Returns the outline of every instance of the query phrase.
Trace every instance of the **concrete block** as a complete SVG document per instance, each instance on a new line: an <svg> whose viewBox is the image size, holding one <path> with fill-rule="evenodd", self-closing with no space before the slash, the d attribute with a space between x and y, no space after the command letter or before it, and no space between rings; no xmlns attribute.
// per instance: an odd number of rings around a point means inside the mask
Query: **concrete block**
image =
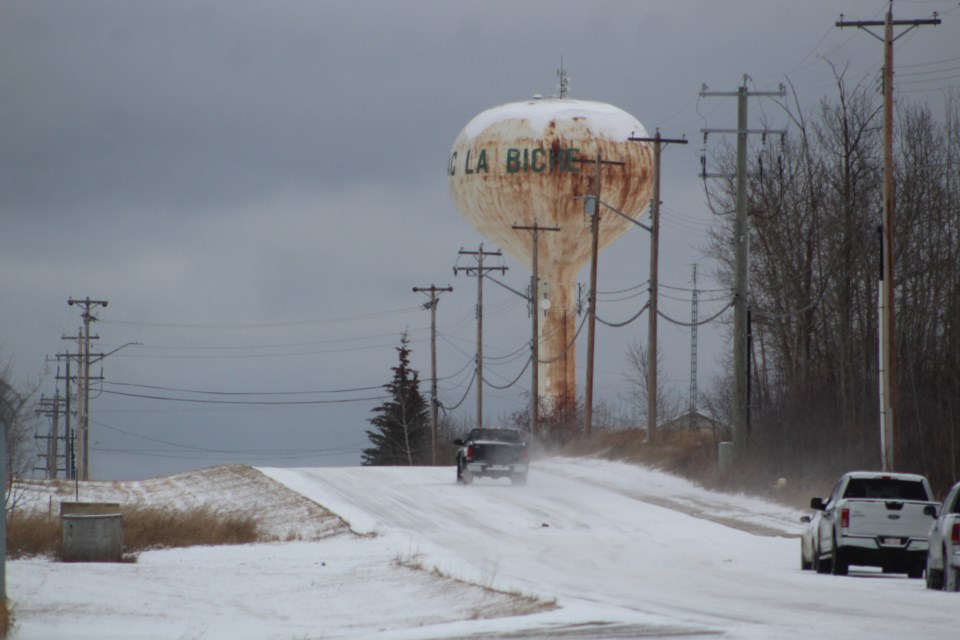
<svg viewBox="0 0 960 640"><path fill-rule="evenodd" d="M62 548L61 559L66 562L118 562L122 561L123 537L123 521L121 513L110 513L106 514L65 514L61 516L62 536Z"/></svg>

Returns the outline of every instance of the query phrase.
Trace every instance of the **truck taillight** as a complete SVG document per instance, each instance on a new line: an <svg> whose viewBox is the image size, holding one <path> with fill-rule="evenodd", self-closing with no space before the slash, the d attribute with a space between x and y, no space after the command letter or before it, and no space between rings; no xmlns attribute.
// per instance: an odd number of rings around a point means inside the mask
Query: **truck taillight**
<svg viewBox="0 0 960 640"><path fill-rule="evenodd" d="M468 462L473 460L474 456L474 450L473 446L469 446L467 449L466 456Z"/></svg>
<svg viewBox="0 0 960 640"><path fill-rule="evenodd" d="M960 522L954 522L952 526L951 535L951 543L954 545L960 545Z"/></svg>
<svg viewBox="0 0 960 640"><path fill-rule="evenodd" d="M840 527L843 529L849 528L850 516L850 512L849 508L844 508L841 510L840 523Z"/></svg>

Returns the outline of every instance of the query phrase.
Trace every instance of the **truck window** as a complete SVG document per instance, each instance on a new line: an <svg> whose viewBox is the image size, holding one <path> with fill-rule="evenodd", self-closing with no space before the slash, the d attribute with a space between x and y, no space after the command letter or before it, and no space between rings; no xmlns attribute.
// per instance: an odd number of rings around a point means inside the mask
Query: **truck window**
<svg viewBox="0 0 960 640"><path fill-rule="evenodd" d="M923 482L890 478L853 478L849 482L844 493L844 498L857 498L928 501L927 493L922 483Z"/></svg>
<svg viewBox="0 0 960 640"><path fill-rule="evenodd" d="M481 441L485 441L511 443L520 443L521 439L516 431L507 429L474 429L470 435L470 440Z"/></svg>

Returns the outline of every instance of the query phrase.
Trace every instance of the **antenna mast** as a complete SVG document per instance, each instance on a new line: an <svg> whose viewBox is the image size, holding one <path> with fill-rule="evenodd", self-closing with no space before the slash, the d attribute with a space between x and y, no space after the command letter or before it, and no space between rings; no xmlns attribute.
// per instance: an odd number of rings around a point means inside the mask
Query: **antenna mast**
<svg viewBox="0 0 960 640"><path fill-rule="evenodd" d="M569 91L569 79L566 71L563 66L563 56L561 56L561 60L560 69L556 72L560 79L558 85L559 95L560 99L564 99L567 95Z"/></svg>

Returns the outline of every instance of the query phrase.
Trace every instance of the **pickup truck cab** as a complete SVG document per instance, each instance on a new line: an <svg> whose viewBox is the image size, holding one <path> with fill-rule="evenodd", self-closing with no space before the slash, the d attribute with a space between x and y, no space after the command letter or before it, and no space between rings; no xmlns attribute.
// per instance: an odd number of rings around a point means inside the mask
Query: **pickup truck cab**
<svg viewBox="0 0 960 640"><path fill-rule="evenodd" d="M926 586L931 589L942 589L946 591L960 591L960 483L956 483L952 488L939 509L931 506L926 509L927 514L936 518L930 531L926 570Z"/></svg>
<svg viewBox="0 0 960 640"><path fill-rule="evenodd" d="M466 439L457 439L453 442L459 446L457 454L457 482L463 484L470 484L475 477L509 477L513 484L526 484L529 466L529 454L527 445L518 430L505 428L477 428L470 431Z"/></svg>
<svg viewBox="0 0 960 640"><path fill-rule="evenodd" d="M929 483L923 476L914 474L870 472L849 472L840 478L828 499L812 498L810 507L821 512L813 538L813 565L818 572L846 575L851 564L881 567L885 573L905 572L912 578L922 578L926 566L931 517L925 510L932 503Z"/></svg>

